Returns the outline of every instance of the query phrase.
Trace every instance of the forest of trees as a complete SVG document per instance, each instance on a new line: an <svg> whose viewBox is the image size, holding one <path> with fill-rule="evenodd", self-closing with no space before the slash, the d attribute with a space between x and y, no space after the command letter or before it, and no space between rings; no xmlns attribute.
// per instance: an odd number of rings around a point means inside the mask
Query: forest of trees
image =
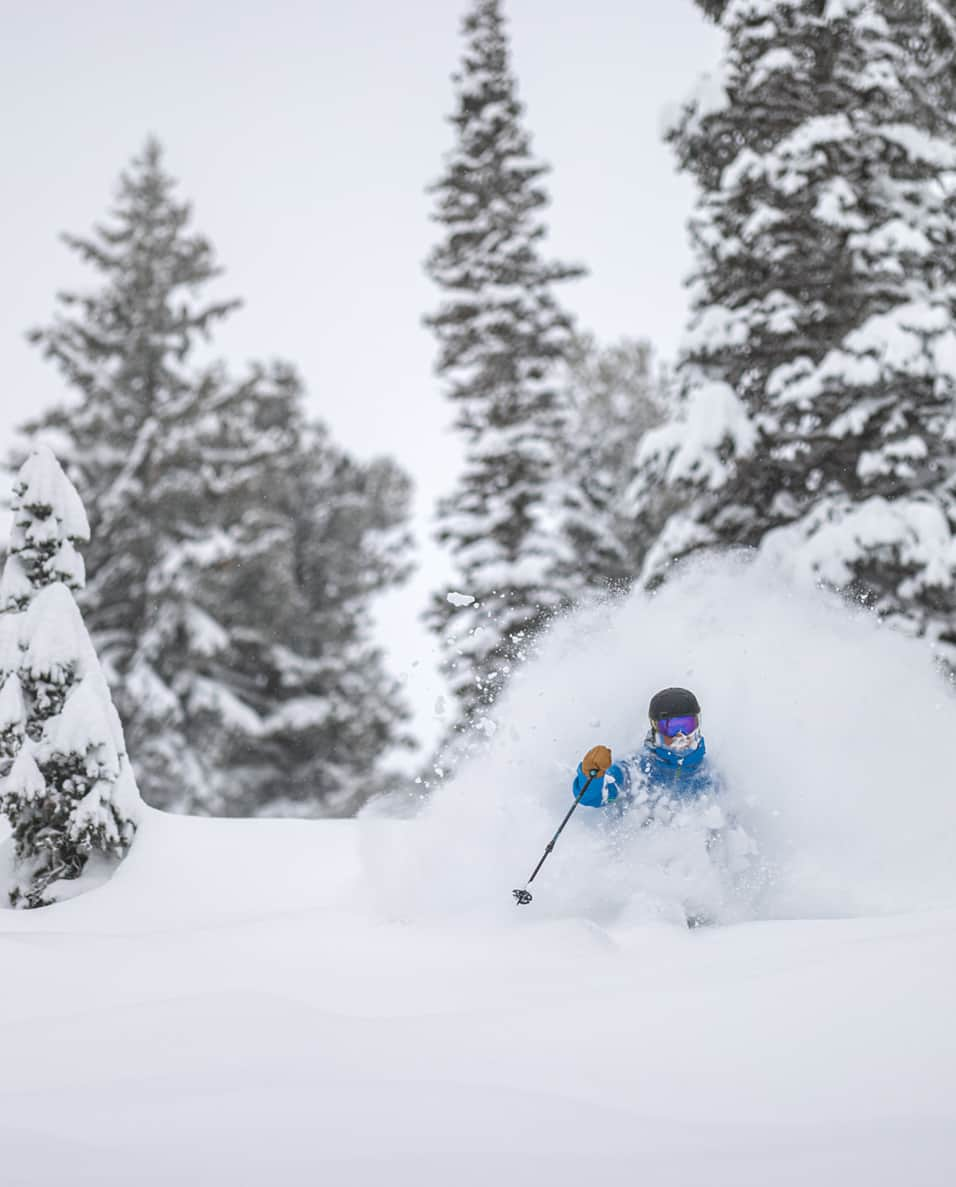
<svg viewBox="0 0 956 1187"><path fill-rule="evenodd" d="M456 488L439 506L439 538L450 554L452 571L433 603L429 620L440 637L459 713L441 754L440 769L448 769L488 724L488 713L514 669L533 649L535 637L555 615L590 597L626 588L637 568L639 534L620 512L620 494L629 481L637 440L662 414L661 385L654 379L648 345L631 341L604 348L578 330L557 289L583 275L583 267L549 260L544 251L547 166L534 156L514 73L500 0L477 0L463 22L465 49L460 71L455 74L454 144L432 189L441 237L426 266L441 295L438 309L425 319L438 340L437 372L456 411L455 424L465 443L465 466ZM463 591L470 603L447 599L447 590ZM594 442L594 449L581 450L580 441Z"/></svg>
<svg viewBox="0 0 956 1187"><path fill-rule="evenodd" d="M456 78L455 145L438 186L437 218L445 234L428 265L444 300L430 320L439 342L438 367L469 449L462 485L442 507L441 529L454 563L448 585L475 597L468 606L434 605L460 707L459 731L481 723L514 665L555 611L600 592L656 585L690 554L729 548L749 548L927 638L941 662L956 663L956 550L953 546L956 353L953 312L956 295L956 107L953 96L956 13L936 0L700 1L701 17L720 23L726 51L667 132L679 168L695 177L699 196L690 229L697 262L684 345L672 379L651 375L645 343L605 347L579 334L555 297L555 285L581 273L543 257L544 168L532 154L510 62L501 0L476 0L464 24L465 52ZM598 445L598 458L578 448L581 438Z"/></svg>
<svg viewBox="0 0 956 1187"><path fill-rule="evenodd" d="M406 739L407 706L372 637L370 601L407 575L409 478L389 459L360 463L335 444L324 425L307 419L301 382L290 365L272 362L233 376L222 362L205 362L199 347L238 302L202 300L205 288L219 273L209 241L192 229L189 206L178 200L159 145L152 139L121 178L111 217L86 238L66 237L98 280L83 294L63 293L55 320L30 336L61 371L75 398L29 427L30 436L53 441L88 510L92 537L86 559L89 582L79 598L126 729L137 780L148 803L176 810L216 814L349 814L368 796L392 786L387 760Z"/></svg>
<svg viewBox="0 0 956 1187"><path fill-rule="evenodd" d="M453 143L428 191L437 237L425 265L436 299L422 317L436 344L436 379L453 409L465 465L436 511L448 567L423 614L439 639L456 710L435 762L447 772L489 727L499 695L553 617L584 602L663 582L687 556L744 548L845 595L928 642L941 662L956 667L956 200L956 10L943 0L697 0L701 19L720 24L726 52L666 131L678 168L693 177L699 193L689 229L696 259L685 344L669 370L641 336L606 344L578 325L569 305L584 265L552 259L546 248L547 167L533 152L501 0L469 0L451 101ZM166 167L160 144L151 139L122 174L110 213L89 235L65 237L95 283L58 296L56 315L30 335L71 390L63 404L24 429L27 440L53 445L90 518L82 532L30 497L29 473L17 489L16 539L3 614L30 614L16 583L37 518L52 526L42 545L70 562L55 580L74 591L123 725L135 780L148 804L198 813L343 815L399 783L389 764L408 737L409 710L372 632L373 600L409 576L411 480L392 459L353 459L305 409L303 383L290 362L255 365L238 374L200 349L238 302L204 297L221 270ZM19 784L60 778L13 759L58 705L24 693L9 662L0 696L5 805L14 817ZM86 584L73 561L78 540L85 543ZM110 844L122 849L124 818L116 817Z"/></svg>

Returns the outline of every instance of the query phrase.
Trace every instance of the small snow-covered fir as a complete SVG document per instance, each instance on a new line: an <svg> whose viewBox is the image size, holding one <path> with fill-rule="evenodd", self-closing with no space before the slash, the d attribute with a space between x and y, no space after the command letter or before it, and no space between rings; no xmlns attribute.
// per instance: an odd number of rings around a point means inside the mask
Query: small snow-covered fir
<svg viewBox="0 0 956 1187"><path fill-rule="evenodd" d="M15 482L10 546L3 577L0 616L0 803L13 828L14 881L8 892L13 905L36 907L67 897L91 882L83 877L92 858L100 879L126 854L135 832L141 802L125 747L123 731L105 679L72 593L84 584L83 565L76 546L90 536L81 501L51 450L39 445L23 465Z"/></svg>

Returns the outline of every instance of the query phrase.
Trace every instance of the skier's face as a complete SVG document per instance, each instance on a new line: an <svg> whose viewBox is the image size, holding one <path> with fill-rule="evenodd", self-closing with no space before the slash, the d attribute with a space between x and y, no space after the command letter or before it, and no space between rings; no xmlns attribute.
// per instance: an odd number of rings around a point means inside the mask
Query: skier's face
<svg viewBox="0 0 956 1187"><path fill-rule="evenodd" d="M688 715L684 716L659 719L656 723L657 732L663 745L678 752L694 748L699 740L699 717Z"/></svg>
<svg viewBox="0 0 956 1187"><path fill-rule="evenodd" d="M692 735L686 735L681 733L671 737L661 735L663 744L674 751L681 752L694 748L697 743L696 730Z"/></svg>

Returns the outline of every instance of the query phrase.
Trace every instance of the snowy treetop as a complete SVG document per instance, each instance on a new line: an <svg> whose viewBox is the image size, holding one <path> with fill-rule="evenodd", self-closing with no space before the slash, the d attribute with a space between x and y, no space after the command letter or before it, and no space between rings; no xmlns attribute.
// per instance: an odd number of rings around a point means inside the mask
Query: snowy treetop
<svg viewBox="0 0 956 1187"><path fill-rule="evenodd" d="M13 509L15 513L24 510L43 521L53 517L60 529L59 538L71 541L87 541L90 534L88 520L81 500L75 488L63 471L53 451L45 445L38 445L19 470L14 489ZM15 515L17 522L21 522L23 516Z"/></svg>
<svg viewBox="0 0 956 1187"><path fill-rule="evenodd" d="M24 610L35 588L57 582L64 583L74 590L85 585L85 566L74 544L89 539L89 524L80 498L49 446L41 445L33 450L16 476L12 504L13 516L8 555L0 584L0 610Z"/></svg>

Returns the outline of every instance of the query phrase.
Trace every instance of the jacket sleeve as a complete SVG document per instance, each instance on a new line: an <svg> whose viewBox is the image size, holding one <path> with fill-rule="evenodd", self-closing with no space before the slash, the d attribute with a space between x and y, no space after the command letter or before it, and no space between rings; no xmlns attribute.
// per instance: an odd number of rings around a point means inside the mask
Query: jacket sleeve
<svg viewBox="0 0 956 1187"><path fill-rule="evenodd" d="M581 800L581 805L591 807L602 807L628 793L630 781L627 773L620 765L615 763L607 771L604 776L594 778ZM579 763L573 786L573 794L576 799L588 779Z"/></svg>

